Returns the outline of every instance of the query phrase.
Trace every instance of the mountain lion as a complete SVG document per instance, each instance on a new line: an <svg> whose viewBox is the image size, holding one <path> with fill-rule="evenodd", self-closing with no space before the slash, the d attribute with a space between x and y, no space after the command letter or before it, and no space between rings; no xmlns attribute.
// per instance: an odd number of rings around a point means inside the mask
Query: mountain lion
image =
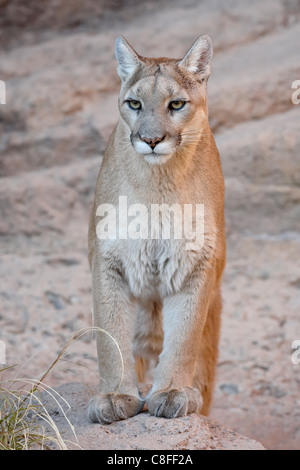
<svg viewBox="0 0 300 470"><path fill-rule="evenodd" d="M166 58L146 58L138 55L123 37L117 37L115 49L121 86L119 101L120 118L109 140L98 178L89 228L89 258L92 274L93 306L94 320L97 331L97 344L100 378L100 392L90 401L88 415L91 420L105 424L134 416L143 409L145 402L151 415L168 418L179 417L196 411L208 415L211 400L218 351L221 305L220 284L225 262L224 203L224 183L218 152L208 121L206 89L212 54L211 39L201 34L181 60ZM155 364L152 387L144 401L139 394L138 383L145 379L148 366L151 362Z"/></svg>

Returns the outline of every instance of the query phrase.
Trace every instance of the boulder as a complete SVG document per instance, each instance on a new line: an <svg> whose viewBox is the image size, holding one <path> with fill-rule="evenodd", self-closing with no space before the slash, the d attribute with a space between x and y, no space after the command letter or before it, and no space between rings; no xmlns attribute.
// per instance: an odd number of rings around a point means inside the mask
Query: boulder
<svg viewBox="0 0 300 470"><path fill-rule="evenodd" d="M213 420L194 414L180 418L172 419L159 418L151 416L145 411L130 419L113 423L109 425L103 425L95 423L91 423L87 417L87 403L95 392L88 387L77 383L61 385L56 390L68 403L70 407L67 418L74 427L78 444L70 426L62 412L50 396L43 395L43 402L65 441L73 441L67 444L69 449L100 450L264 450L263 446L257 442L232 431ZM66 404L61 404L65 408Z"/></svg>

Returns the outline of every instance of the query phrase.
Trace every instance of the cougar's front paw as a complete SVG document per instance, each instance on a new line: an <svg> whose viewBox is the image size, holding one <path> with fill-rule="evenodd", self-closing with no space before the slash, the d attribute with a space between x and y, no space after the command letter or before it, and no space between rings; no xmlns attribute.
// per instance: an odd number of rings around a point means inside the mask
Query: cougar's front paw
<svg viewBox="0 0 300 470"><path fill-rule="evenodd" d="M144 401L134 396L125 394L115 394L111 393L109 394L99 394L92 398L89 403L88 416L91 421L103 424L109 424L115 421L127 419L139 413L142 409L144 405Z"/></svg>
<svg viewBox="0 0 300 470"><path fill-rule="evenodd" d="M190 387L183 387L185 388L170 389L166 391L158 391L153 393L146 399L148 408L150 414L159 417L172 418L181 417L194 412L200 411L203 403L202 395L198 389Z"/></svg>

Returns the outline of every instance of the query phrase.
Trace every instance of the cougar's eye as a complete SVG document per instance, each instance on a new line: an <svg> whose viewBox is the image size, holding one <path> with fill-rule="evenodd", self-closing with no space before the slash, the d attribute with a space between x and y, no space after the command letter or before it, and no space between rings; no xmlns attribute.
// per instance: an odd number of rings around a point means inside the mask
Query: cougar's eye
<svg viewBox="0 0 300 470"><path fill-rule="evenodd" d="M128 100L127 102L129 107L134 110L138 110L141 109L141 103L139 101L135 100Z"/></svg>
<svg viewBox="0 0 300 470"><path fill-rule="evenodd" d="M172 110L179 110L183 108L185 106L186 102L182 100L178 101L174 100L176 101L171 101L169 105L169 108Z"/></svg>

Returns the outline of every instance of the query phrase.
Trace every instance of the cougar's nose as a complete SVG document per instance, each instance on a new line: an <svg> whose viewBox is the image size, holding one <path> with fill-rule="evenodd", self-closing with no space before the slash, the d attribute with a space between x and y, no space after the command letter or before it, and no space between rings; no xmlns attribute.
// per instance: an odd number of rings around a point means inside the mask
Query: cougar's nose
<svg viewBox="0 0 300 470"><path fill-rule="evenodd" d="M141 139L146 143L153 149L155 148L157 144L161 142L164 138L164 136L162 137L149 138L141 137Z"/></svg>

